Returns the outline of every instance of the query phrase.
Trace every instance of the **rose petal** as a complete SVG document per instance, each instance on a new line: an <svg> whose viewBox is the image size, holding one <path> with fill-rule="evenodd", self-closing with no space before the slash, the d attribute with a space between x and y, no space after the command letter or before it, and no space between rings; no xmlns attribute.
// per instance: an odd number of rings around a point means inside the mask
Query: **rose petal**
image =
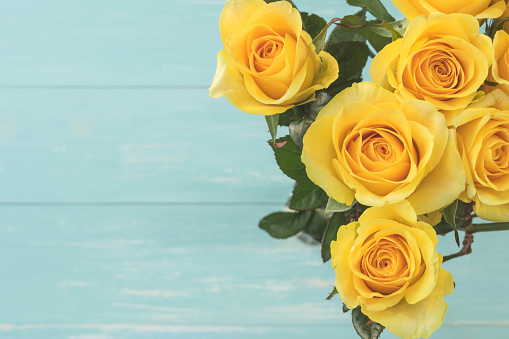
<svg viewBox="0 0 509 339"><path fill-rule="evenodd" d="M399 304L381 311L376 312L362 309L362 312L372 320L381 324L395 335L404 339L422 338L427 338L437 329L441 326L447 309L447 305L442 296L452 293L454 286L454 282L451 274L444 270L440 270L436 286L432 293L426 298L415 304L409 304L403 299Z"/></svg>
<svg viewBox="0 0 509 339"><path fill-rule="evenodd" d="M351 205L354 199L354 192L338 179L332 164L332 159L336 158L332 137L332 123L335 117L333 116L327 116L322 119L315 121L309 128L304 136L303 143L302 161L306 167L306 171L310 179L318 185L331 197L339 202Z"/></svg>
<svg viewBox="0 0 509 339"><path fill-rule="evenodd" d="M259 9L267 4L262 0L230 0L225 3L225 5L219 20L219 25L223 46L226 46L226 41L229 36L243 28L251 16Z"/></svg>
<svg viewBox="0 0 509 339"><path fill-rule="evenodd" d="M255 99L250 95L246 88L243 76L238 70L226 51L227 50L223 50L218 53L217 60L217 68L215 76L211 86L209 89L210 95L215 98L218 98L224 95L231 104L244 111L251 114L270 115L281 113L294 106L291 105L282 106L272 105L266 105Z"/></svg>
<svg viewBox="0 0 509 339"><path fill-rule="evenodd" d="M414 208L417 214L425 214L442 208L452 203L465 188L465 171L462 164L462 160L456 146L454 131L450 130L449 133L450 137L440 162L423 180L415 192L407 198L407 199Z"/></svg>
<svg viewBox="0 0 509 339"><path fill-rule="evenodd" d="M336 272L336 279L335 286L342 300L348 308L352 309L358 306L358 302L357 295L353 286L352 277L352 273L348 268L349 253L351 248L352 247L357 236L356 230L360 223L355 222L340 227L337 234L337 241L331 241L330 248L331 248L332 266Z"/></svg>

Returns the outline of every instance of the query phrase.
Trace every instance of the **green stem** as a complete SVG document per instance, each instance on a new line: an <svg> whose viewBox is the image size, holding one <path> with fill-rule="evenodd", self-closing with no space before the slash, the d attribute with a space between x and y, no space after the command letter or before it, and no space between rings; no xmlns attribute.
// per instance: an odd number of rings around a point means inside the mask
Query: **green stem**
<svg viewBox="0 0 509 339"><path fill-rule="evenodd" d="M471 224L466 227L459 229L465 231L465 236L462 249L459 252L443 257L443 262L459 257L470 254L472 252L473 234L477 232L485 232L498 231L509 230L509 222L502 222L500 223Z"/></svg>
<svg viewBox="0 0 509 339"><path fill-rule="evenodd" d="M443 257L443 262L459 257L470 254L472 252L472 248L471 248L473 241L473 234L467 231L465 234L465 237L463 241L463 246L459 252L449 255Z"/></svg>
<svg viewBox="0 0 509 339"><path fill-rule="evenodd" d="M505 222L506 223L502 222L503 223L497 223L475 224L470 224L470 225L466 227L466 231L471 233L482 232L501 231L505 230L509 230L509 223Z"/></svg>

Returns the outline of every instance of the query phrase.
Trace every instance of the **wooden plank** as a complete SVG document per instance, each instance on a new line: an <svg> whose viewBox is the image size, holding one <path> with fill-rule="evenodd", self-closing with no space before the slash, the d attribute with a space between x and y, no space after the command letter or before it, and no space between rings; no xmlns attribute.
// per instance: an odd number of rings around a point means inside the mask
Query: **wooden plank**
<svg viewBox="0 0 509 339"><path fill-rule="evenodd" d="M224 2L219 0L164 1L112 0L41 0L5 0L0 2L0 31L5 32L0 39L0 85L198 85L208 87L214 75L217 53L222 47L218 26L218 21ZM316 12L329 20L333 17L354 13L358 8L348 6L345 1L328 0L318 2L296 1L301 10ZM383 0L386 5L393 7L389 0Z"/></svg>
<svg viewBox="0 0 509 339"><path fill-rule="evenodd" d="M254 339L270 339L293 338L297 339L322 338L350 338L354 339L359 338L351 325L338 325L304 326L297 325L287 326L244 326L228 327L214 326L210 327L202 326L181 326L130 324L87 324L83 325L43 325L13 326L3 334L14 339L24 338L29 339L42 337L56 339L110 339L114 338L131 339L147 338L156 339L178 338L193 339L217 339L231 338ZM482 326L469 326L453 327L444 326L432 334L432 339L446 339L457 338L468 339L491 338L505 338L507 331L507 327L490 327ZM386 339L393 339L397 338L385 329L381 338Z"/></svg>
<svg viewBox="0 0 509 339"><path fill-rule="evenodd" d="M268 207L86 207L0 207L0 276L0 300L2 300L0 334L11 338L30 337L111 337L134 338L141 335L152 338L166 337L199 338L281 338L295 334L300 339L311 333L354 337L348 314L341 314L339 297L329 302L324 300L334 282L334 273L329 263L321 264L318 247L304 244L295 238L282 241L273 239L255 226L258 220L274 209ZM474 253L444 265L453 274L457 285L455 292L446 298L449 308L444 325L433 337L440 338L478 338L484 333L503 338L509 324L508 296L506 292L505 272L499 263L509 261L509 253L503 249L508 240L508 233L476 234ZM455 250L453 236L440 239L441 251ZM385 333L383 338L394 338Z"/></svg>
<svg viewBox="0 0 509 339"><path fill-rule="evenodd" d="M0 95L0 201L73 201L204 202L286 202L292 188L292 181L281 173L266 142L270 137L263 116L250 115L236 109L223 100L209 98L207 90L180 91L176 90L56 90L1 90Z"/></svg>
<svg viewBox="0 0 509 339"><path fill-rule="evenodd" d="M336 319L338 302L323 301L331 289L333 273L329 266L321 264L318 247L305 245L295 238L284 242L274 240L257 227L258 220L268 213L284 206L268 207L63 207L2 207L0 215L0 238L1 276L10 278L0 280L0 295L3 305L0 311L1 322L15 326L27 324L85 324L89 323L120 324L132 323L195 326L224 326L300 324L305 325L323 324Z"/></svg>

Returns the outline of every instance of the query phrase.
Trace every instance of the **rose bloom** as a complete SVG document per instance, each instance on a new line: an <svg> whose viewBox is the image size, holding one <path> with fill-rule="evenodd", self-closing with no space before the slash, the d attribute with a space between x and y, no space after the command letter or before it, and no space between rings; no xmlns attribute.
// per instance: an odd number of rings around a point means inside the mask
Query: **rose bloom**
<svg viewBox="0 0 509 339"><path fill-rule="evenodd" d="M219 52L217 58L217 70L212 84L209 90L212 97L218 98L224 95L231 104L248 113L254 114L271 115L283 112L294 106L315 99L315 91L328 87L338 76L339 68L336 60L329 54L322 51L317 55L310 35L302 29L302 22L300 14L289 2L283 1L268 4L261 0L227 0L219 20L220 32L225 49Z"/></svg>
<svg viewBox="0 0 509 339"><path fill-rule="evenodd" d="M453 202L464 189L465 181L464 172L459 154L453 141L454 131L449 131L443 115L431 104L425 101L411 100L400 102L396 96L379 85L369 82L355 84L335 96L321 111L304 136L302 158L309 178L335 200L350 205L354 199L367 206L381 206L398 202L405 199L411 202L418 214L433 212Z"/></svg>
<svg viewBox="0 0 509 339"><path fill-rule="evenodd" d="M492 66L491 71L488 77L488 81L499 84L494 87L489 85L484 85L482 89L487 93L492 91L496 88L500 89L509 95L509 34L502 30L496 31L493 41L493 45L494 49Z"/></svg>
<svg viewBox="0 0 509 339"><path fill-rule="evenodd" d="M395 6L410 20L411 20L420 15L428 15L432 13L438 12L450 14L457 13L462 13L471 15L478 19L497 18L501 16L506 9L506 5L505 0L421 0L392 0Z"/></svg>
<svg viewBox="0 0 509 339"><path fill-rule="evenodd" d="M431 333L441 326L447 309L443 296L452 293L454 286L452 275L441 268L443 257L436 252L437 236L433 227L426 223L418 221L415 213L409 204L404 201L400 203L380 208L373 207L368 209L360 216L359 220L339 228L336 241L331 242L332 265L336 273L335 286L344 304L351 309L360 305L362 312L372 320L381 324L394 334L402 338L428 338Z"/></svg>
<svg viewBox="0 0 509 339"><path fill-rule="evenodd" d="M499 89L495 89L494 91L486 95L484 99L472 105L453 121L457 131L458 148L461 154L466 173L467 189L460 195L460 199L466 202L475 201L474 210L479 217L486 220L501 222L509 222L509 96Z"/></svg>
<svg viewBox="0 0 509 339"><path fill-rule="evenodd" d="M416 99L428 101L437 107L446 117L446 121L450 125L452 121L464 108L468 106L487 77L489 67L492 61L492 47L491 38L479 33L479 23L473 16L462 14L451 14L433 13L429 17L421 16L414 19L409 25L403 38L390 43L374 57L370 70L371 80L393 91L402 100Z"/></svg>
<svg viewBox="0 0 509 339"><path fill-rule="evenodd" d="M494 81L500 84L504 84L509 85L509 34L502 30L496 32L494 37L493 44L494 50L492 68L492 74Z"/></svg>

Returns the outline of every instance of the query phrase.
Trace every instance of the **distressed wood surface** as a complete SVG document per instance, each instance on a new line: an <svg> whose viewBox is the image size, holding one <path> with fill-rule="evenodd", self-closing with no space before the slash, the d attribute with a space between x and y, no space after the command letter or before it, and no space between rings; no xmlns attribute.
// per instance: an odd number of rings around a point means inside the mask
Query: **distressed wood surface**
<svg viewBox="0 0 509 339"><path fill-rule="evenodd" d="M4 206L0 208L0 255L2 259L0 287L0 336L11 337L112 338L163 337L262 338L309 337L313 335L355 337L348 314L341 314L340 300L324 301L335 279L330 263L322 264L318 247L307 245L295 238L283 241L272 239L256 227L256 221L265 214L284 207L280 206L136 206ZM509 323L508 297L500 266L509 260L505 246L508 237L494 233L477 235L473 255L444 264L451 271L457 283L455 292L447 298L449 309L444 325L433 337L438 338L477 338L482 333L491 333L496 337L503 337ZM440 238L440 252L449 253L455 250L453 236Z"/></svg>
<svg viewBox="0 0 509 339"><path fill-rule="evenodd" d="M222 0L191 0L187 1L167 0L142 1L136 0L47 0L43 1L29 0L5 0L0 3L0 26L5 33L0 39L0 85L11 87L35 87L49 85L60 87L65 85L84 86L162 86L168 89L186 87L208 88L215 71L217 53L222 47L218 26L218 19L224 4ZM317 2L307 1L298 1L299 10L310 11L323 16L326 20L355 13L359 8L347 6L344 0L326 0ZM390 4L389 9L394 13L400 13Z"/></svg>
<svg viewBox="0 0 509 339"><path fill-rule="evenodd" d="M32 201L87 202L192 202L196 203L253 202L285 202L291 190L292 182L279 171L270 148L266 142L270 137L263 117L244 114L222 100L210 98L207 90L165 90L161 89L139 90L83 89L69 90L47 89L2 89L0 93L0 188L0 201L28 202Z"/></svg>
<svg viewBox="0 0 509 339"><path fill-rule="evenodd" d="M296 240L276 241L257 228L258 220L266 214L283 209L293 183L279 172L265 140L269 138L263 118L244 114L222 100L209 99L207 90L215 71L216 53L222 48L217 23L224 1L128 0L7 0L0 2L0 160L0 338L63 338L84 339L137 338L356 338L349 316L340 312L341 300L325 301L335 277L329 262L322 265L317 247ZM455 338L504 337L509 325L508 297L505 286L508 236L503 233L476 235L473 255L445 264L455 277L457 288L447 299L449 310L443 326L432 338ZM316 12L328 19L356 12L342 1L328 0L317 3L297 0L300 10ZM440 238L440 251L445 254L456 251L452 237ZM393 5L383 1L395 13Z"/></svg>

